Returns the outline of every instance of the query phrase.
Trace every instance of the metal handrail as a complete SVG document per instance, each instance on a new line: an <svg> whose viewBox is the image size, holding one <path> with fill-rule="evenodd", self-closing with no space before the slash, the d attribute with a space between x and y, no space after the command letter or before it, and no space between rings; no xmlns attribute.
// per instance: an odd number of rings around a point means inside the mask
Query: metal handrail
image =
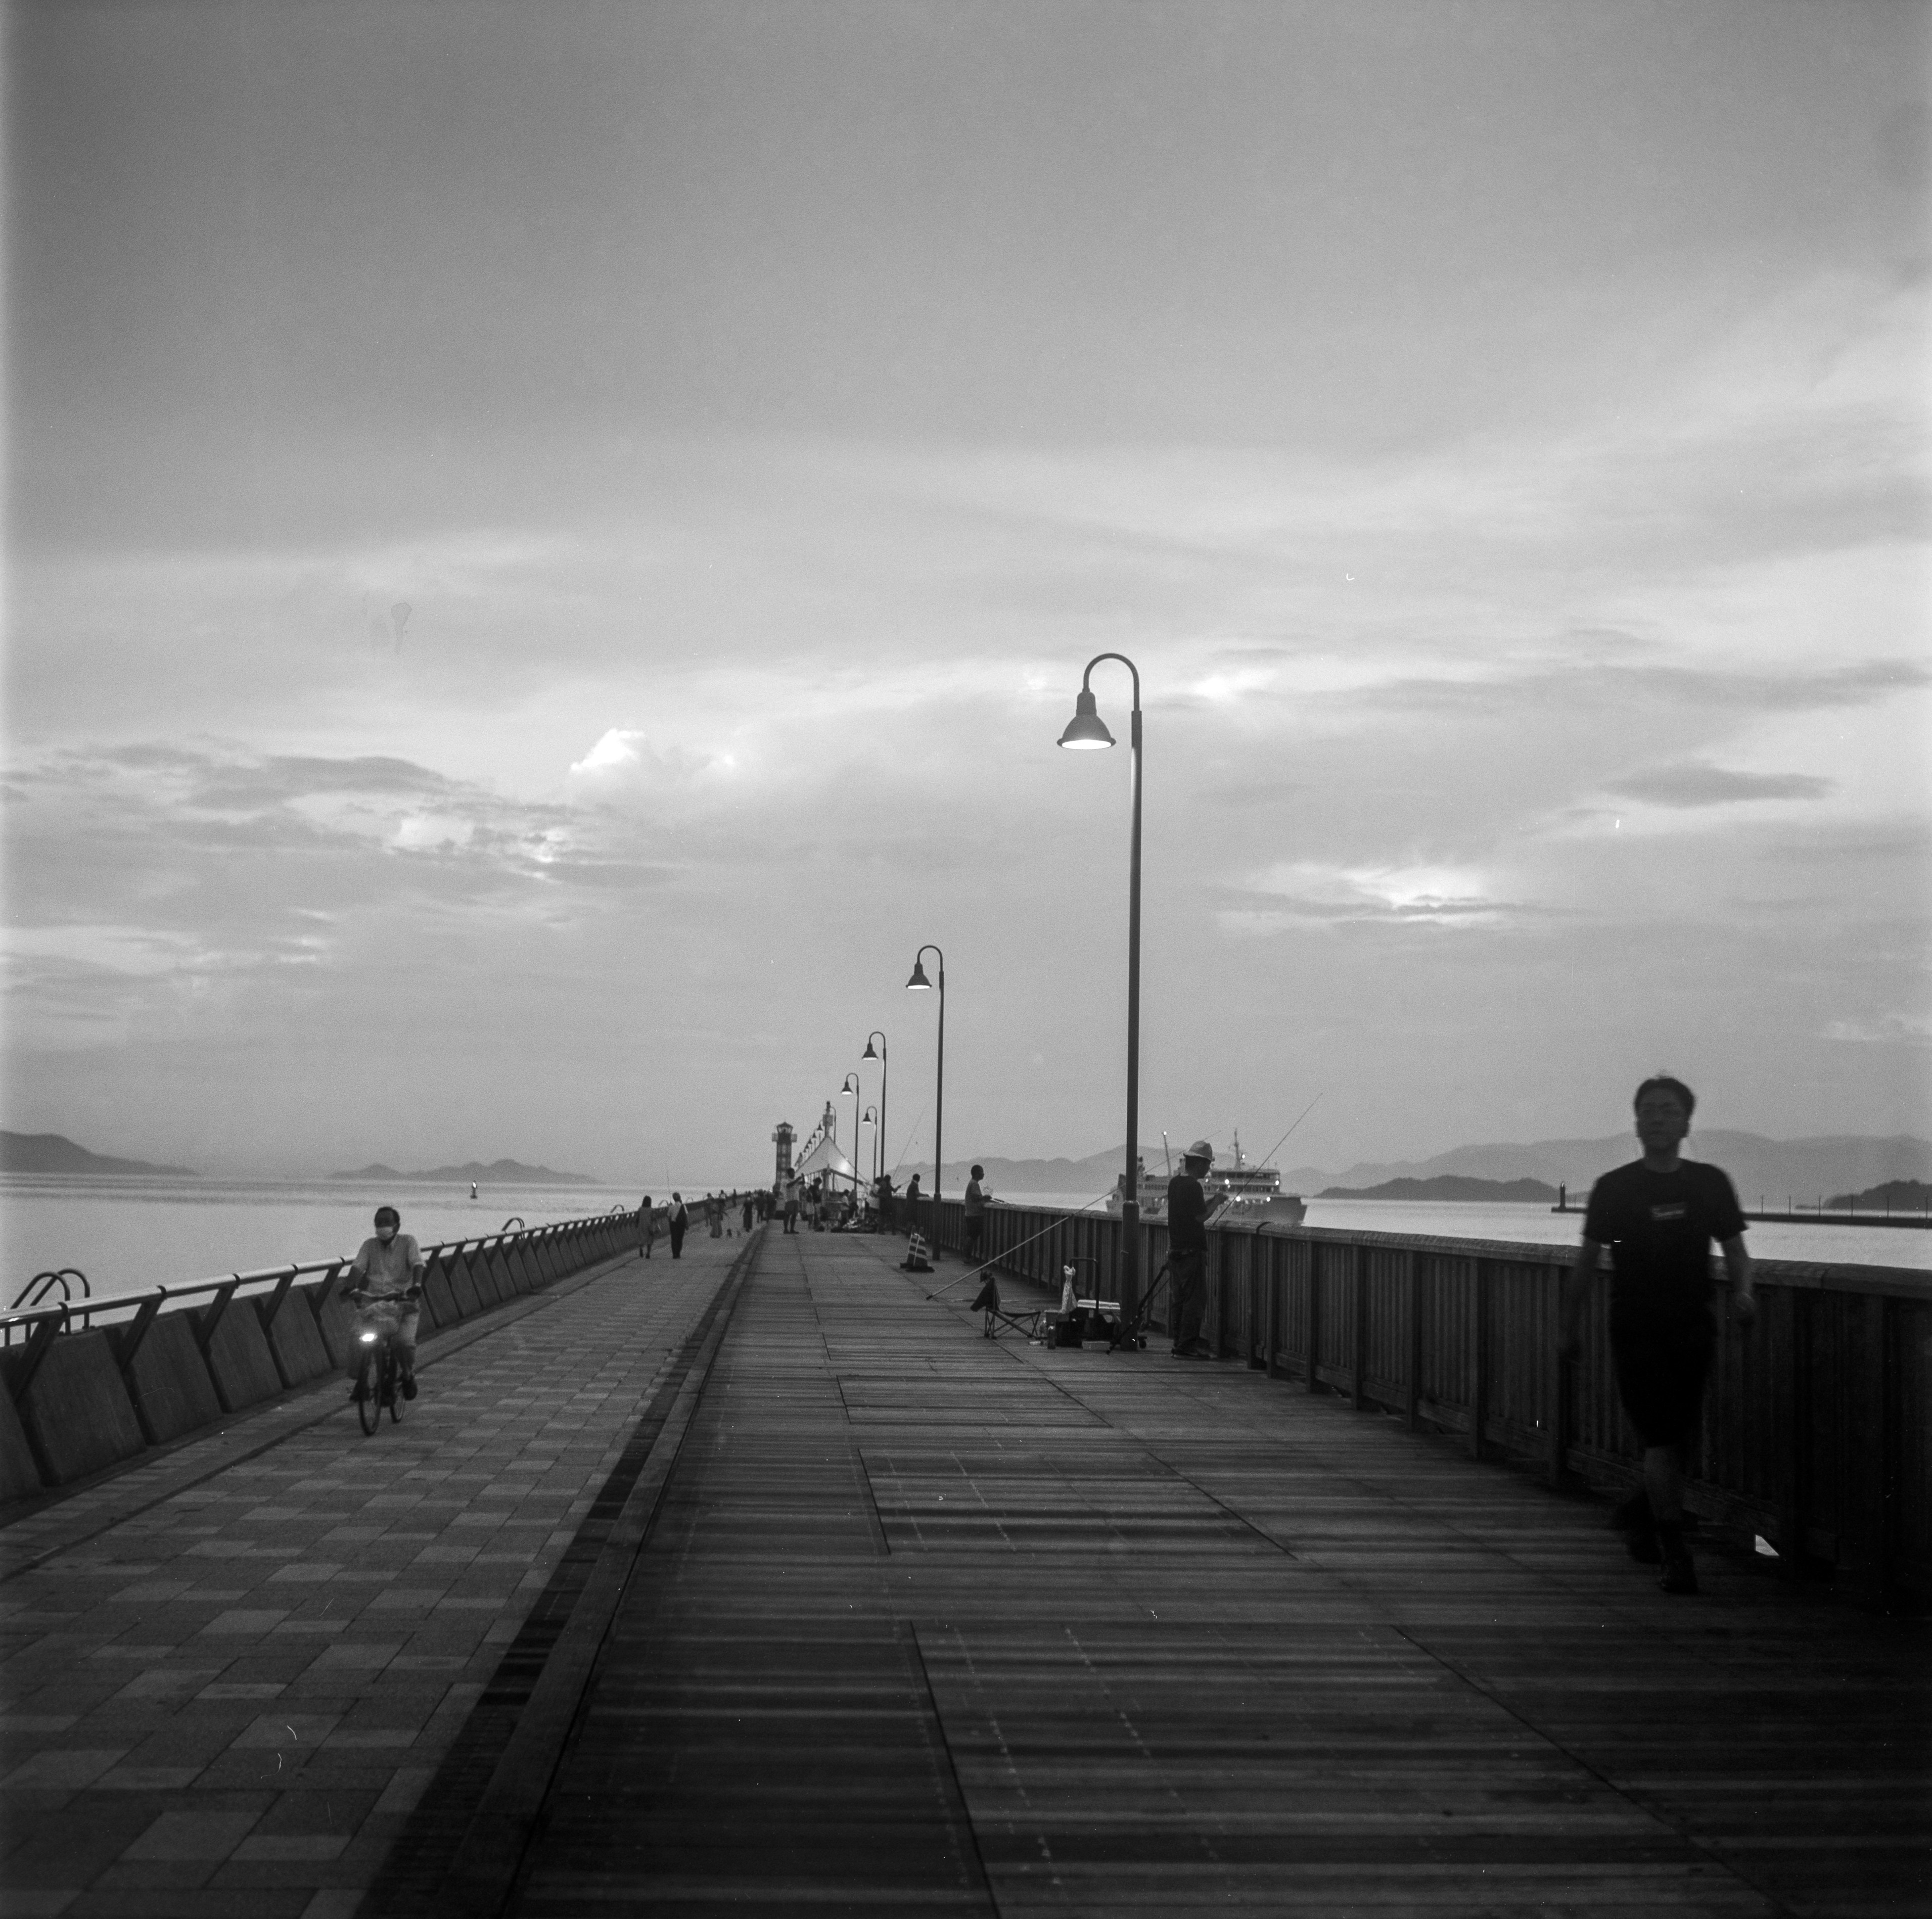
<svg viewBox="0 0 1932 1919"><path fill-rule="evenodd" d="M347 1255L232 1273L202 1280L162 1284L124 1294L94 1297L84 1275L73 1267L37 1275L8 1311L0 1312L0 1347L13 1345L18 1337L50 1318L62 1319L68 1330L89 1329L100 1320L114 1321L228 1289L238 1295L290 1283L305 1276L337 1273L350 1264ZM496 1233L435 1243L423 1250L426 1262L462 1256L466 1246L482 1253L515 1241L539 1242L570 1225L598 1224L611 1215L592 1214L530 1228L519 1216L512 1216ZM66 1294L58 1305L22 1306L22 1302L36 1287L61 1277L68 1273L81 1282L83 1297L77 1302Z"/></svg>
<svg viewBox="0 0 1932 1919"><path fill-rule="evenodd" d="M12 1303L14 1309L40 1304L58 1285L63 1301L70 1300L73 1296L68 1281L70 1276L79 1281L83 1299L91 1296L91 1288L85 1274L76 1268L43 1270L23 1288Z"/></svg>

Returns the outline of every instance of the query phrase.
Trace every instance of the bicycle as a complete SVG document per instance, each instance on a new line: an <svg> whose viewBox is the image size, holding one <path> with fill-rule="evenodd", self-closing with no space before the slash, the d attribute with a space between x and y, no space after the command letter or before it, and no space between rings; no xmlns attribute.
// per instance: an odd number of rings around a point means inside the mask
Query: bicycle
<svg viewBox="0 0 1932 1919"><path fill-rule="evenodd" d="M420 1298L422 1288L412 1286L401 1295L374 1295L358 1288L348 1294L361 1313L368 1313L373 1306L382 1323L378 1327L362 1328L356 1335L363 1349L352 1395L364 1435L372 1435L379 1426L382 1410L388 1408L393 1424L400 1423L405 1396L401 1391L401 1357L395 1341L399 1306Z"/></svg>

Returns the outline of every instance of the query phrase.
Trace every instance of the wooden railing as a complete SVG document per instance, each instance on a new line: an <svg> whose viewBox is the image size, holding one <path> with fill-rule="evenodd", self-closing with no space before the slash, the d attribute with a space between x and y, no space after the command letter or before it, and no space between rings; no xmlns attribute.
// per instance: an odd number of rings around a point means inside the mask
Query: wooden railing
<svg viewBox="0 0 1932 1919"><path fill-rule="evenodd" d="M1219 1356L1456 1436L1472 1456L1531 1462L1558 1485L1582 1480L1615 1489L1639 1483L1641 1454L1618 1404L1608 1337L1609 1275L1599 1276L1577 1363L1557 1359L1559 1293L1574 1247L1268 1225L1210 1231L1206 1334ZM1760 1313L1749 1330L1728 1322L1728 1282L1717 1272L1727 1322L1708 1392L1688 1503L1702 1517L1766 1539L1794 1571L1828 1567L1842 1583L1882 1603L1932 1594L1932 1273L1890 1267L1756 1261ZM1000 1267L1058 1291L1062 1264L1078 1258L1083 1276L1117 1271L1120 1221L1097 1210L1076 1213L1001 1204L987 1213L986 1253ZM1164 1228L1145 1225L1144 1273L1158 1276L1166 1254ZM958 1201L940 1207L940 1245L957 1249L963 1216ZM1164 1330L1166 1288L1160 1286L1149 1324Z"/></svg>

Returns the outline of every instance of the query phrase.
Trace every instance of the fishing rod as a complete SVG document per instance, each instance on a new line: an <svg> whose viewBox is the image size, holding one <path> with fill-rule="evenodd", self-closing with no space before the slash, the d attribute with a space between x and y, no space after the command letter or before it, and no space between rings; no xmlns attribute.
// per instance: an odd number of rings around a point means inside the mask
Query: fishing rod
<svg viewBox="0 0 1932 1919"><path fill-rule="evenodd" d="M920 1114L916 1117L914 1126L907 1137L900 1154L892 1170L896 1174L902 1168L922 1123L926 1108L922 1107Z"/></svg>
<svg viewBox="0 0 1932 1919"><path fill-rule="evenodd" d="M970 1268L958 1278L926 1295L928 1302L935 1300L945 1291L985 1270L996 1261L986 1261L980 1267ZM1061 1220L1057 1219L1053 1224L1010 1247L1000 1249L1004 1254L1016 1252L1058 1230ZM1108 1195L1103 1192L1061 1218L1076 1216L1087 1211L1093 1206L1105 1201Z"/></svg>
<svg viewBox="0 0 1932 1919"><path fill-rule="evenodd" d="M1264 1166L1269 1164L1280 1147L1312 1111L1325 1093L1325 1088L1323 1092L1319 1092L1290 1127L1269 1150L1259 1163Z"/></svg>

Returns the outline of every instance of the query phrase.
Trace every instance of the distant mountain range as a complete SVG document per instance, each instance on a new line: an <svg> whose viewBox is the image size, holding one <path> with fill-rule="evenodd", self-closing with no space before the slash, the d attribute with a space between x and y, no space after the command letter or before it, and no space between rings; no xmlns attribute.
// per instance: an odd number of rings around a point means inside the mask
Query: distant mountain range
<svg viewBox="0 0 1932 1919"><path fill-rule="evenodd" d="M1401 1177L1361 1189L1338 1186L1323 1189L1316 1197L1344 1198L1554 1204L1558 1198L1558 1189L1534 1179L1498 1181L1446 1174L1424 1179Z"/></svg>
<svg viewBox="0 0 1932 1919"><path fill-rule="evenodd" d="M97 1154L57 1134L26 1135L0 1129L0 1173L200 1177L191 1169Z"/></svg>
<svg viewBox="0 0 1932 1919"><path fill-rule="evenodd" d="M1878 1211L1886 1208L1895 1212L1923 1213L1932 1210L1932 1185L1923 1180L1894 1180L1857 1193L1838 1193L1824 1200L1826 1210L1854 1210Z"/></svg>
<svg viewBox="0 0 1932 1919"><path fill-rule="evenodd" d="M379 1162L356 1171L332 1173L326 1177L330 1180L366 1183L486 1183L596 1184L593 1177L530 1165L505 1158L486 1165L475 1161L421 1171L401 1171Z"/></svg>
<svg viewBox="0 0 1932 1919"><path fill-rule="evenodd" d="M1865 1189L1894 1180L1932 1180L1932 1141L1914 1136L1828 1135L1780 1141L1750 1132L1714 1129L1694 1132L1686 1145L1687 1157L1718 1165L1730 1173L1744 1204L1755 1210L1761 1197L1768 1206ZM1634 1135L1622 1132L1605 1138L1461 1146L1420 1162L1360 1162L1339 1173L1306 1165L1282 1168L1283 1191L1317 1195L1332 1186L1359 1191L1400 1180L1428 1180L1451 1175L1486 1181L1533 1180L1582 1195L1601 1173L1640 1156ZM1124 1148L1118 1147L1082 1159L1014 1159L980 1155L989 1191L1016 1195L1029 1192L1098 1194L1110 1189L1123 1162ZM972 1160L947 1162L943 1186L949 1193L964 1186ZM1151 1171L1163 1168L1157 1132L1152 1150L1142 1153Z"/></svg>

